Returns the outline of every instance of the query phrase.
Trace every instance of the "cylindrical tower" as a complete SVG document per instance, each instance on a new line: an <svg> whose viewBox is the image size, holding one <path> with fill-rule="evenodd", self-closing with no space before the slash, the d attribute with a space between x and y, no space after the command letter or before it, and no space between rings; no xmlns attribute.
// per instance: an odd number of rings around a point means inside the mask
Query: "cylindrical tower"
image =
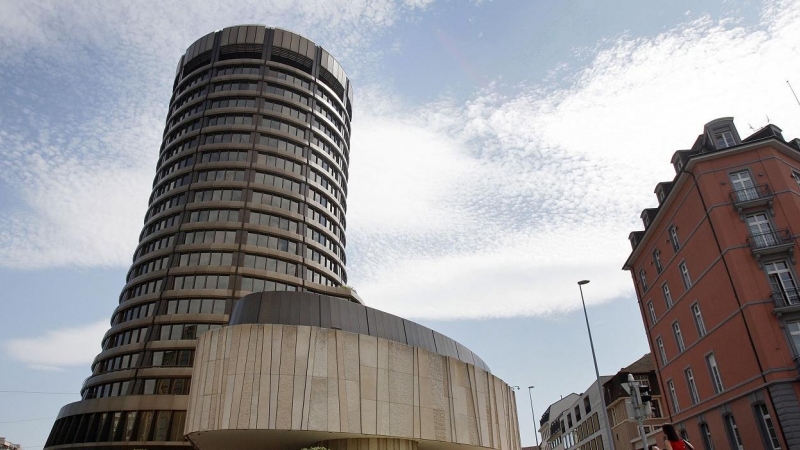
<svg viewBox="0 0 800 450"><path fill-rule="evenodd" d="M131 268L101 349L81 390L83 400L63 407L47 441L46 448L97 448L127 442L131 447L152 449L184 446L183 433L197 335L227 323L233 300L257 291L308 291L360 301L346 285L345 226L352 89L343 69L329 53L304 37L282 30L247 24L210 33L190 46L178 65L150 201Z"/></svg>

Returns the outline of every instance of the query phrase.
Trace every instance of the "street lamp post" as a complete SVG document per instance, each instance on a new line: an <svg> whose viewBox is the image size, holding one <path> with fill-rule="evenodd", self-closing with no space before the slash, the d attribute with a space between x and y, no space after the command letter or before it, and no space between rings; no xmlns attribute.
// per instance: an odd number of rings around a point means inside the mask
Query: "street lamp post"
<svg viewBox="0 0 800 450"><path fill-rule="evenodd" d="M594 365L597 385L603 409L604 422L610 450L614 450L614 445L606 407L604 395L602 388L596 356L587 312L582 289L582 286L589 283L589 280L580 280L578 283L587 328Z"/></svg>
<svg viewBox="0 0 800 450"><path fill-rule="evenodd" d="M536 440L536 445L538 448L540 444L539 444L537 423L535 419L534 407L533 406L531 390L535 387L533 386L528 386L528 388L532 417L534 428L534 433Z"/></svg>

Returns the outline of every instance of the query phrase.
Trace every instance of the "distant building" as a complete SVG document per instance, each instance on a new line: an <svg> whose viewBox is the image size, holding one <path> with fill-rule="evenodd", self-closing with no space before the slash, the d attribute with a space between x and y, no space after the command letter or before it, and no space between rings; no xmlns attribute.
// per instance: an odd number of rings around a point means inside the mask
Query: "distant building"
<svg viewBox="0 0 800 450"><path fill-rule="evenodd" d="M633 412L633 407L629 395L622 385L628 382L628 374L632 374L637 382L650 388L652 412L652 418L645 420L644 430L648 437L648 445L660 445L659 431L662 424L669 421L663 411L663 404L662 394L658 386L658 382L652 355L648 353L632 364L622 369L608 381L604 383L604 389L610 424L616 450L639 450L645 448L642 444L638 429L638 423Z"/></svg>
<svg viewBox="0 0 800 450"><path fill-rule="evenodd" d="M0 449L5 450L22 450L22 446L17 444L14 444L7 440L3 437L0 437Z"/></svg>
<svg viewBox="0 0 800 450"><path fill-rule="evenodd" d="M800 448L800 408L798 374L800 358L800 295L795 247L800 227L800 140L786 141L777 126L769 125L742 140L731 118L722 118L707 123L691 149L676 151L672 157L675 179L655 185L658 207L645 209L641 215L645 229L629 234L633 250L624 266L633 277L649 343L656 360L660 391L665 393L665 411L683 435L700 448L766 449L771 450Z"/></svg>
<svg viewBox="0 0 800 450"><path fill-rule="evenodd" d="M569 449L584 450L604 450L610 448L603 423L605 412L596 381L582 394L572 393L549 406L540 421L540 433L542 437L541 449L546 450L565 450ZM601 384L607 381L612 377L606 376L601 376Z"/></svg>

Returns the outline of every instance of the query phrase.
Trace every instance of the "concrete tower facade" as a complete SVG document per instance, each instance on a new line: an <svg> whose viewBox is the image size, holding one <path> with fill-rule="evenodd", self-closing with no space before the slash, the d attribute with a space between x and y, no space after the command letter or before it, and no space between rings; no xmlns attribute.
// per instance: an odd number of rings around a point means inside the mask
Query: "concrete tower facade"
<svg viewBox="0 0 800 450"><path fill-rule="evenodd" d="M348 440L381 439L380 445L412 450L428 442L514 450L520 448L513 395L504 382L491 375L483 361L457 342L412 322L364 306L353 290L347 288L345 238L352 88L343 68L327 51L296 33L246 24L210 33L190 46L178 64L149 206L131 268L90 376L81 388L82 400L62 407L45 448L133 448L160 449L193 446L207 448L291 448L326 441L331 448L346 448ZM244 440L235 430L253 431Z"/></svg>

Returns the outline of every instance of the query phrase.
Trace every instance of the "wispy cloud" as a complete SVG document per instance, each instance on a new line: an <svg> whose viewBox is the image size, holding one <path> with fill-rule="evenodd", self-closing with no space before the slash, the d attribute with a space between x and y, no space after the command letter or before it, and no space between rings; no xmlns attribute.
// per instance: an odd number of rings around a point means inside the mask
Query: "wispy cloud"
<svg viewBox="0 0 800 450"><path fill-rule="evenodd" d="M622 38L597 51L589 66L571 75L572 81L566 90L540 85L524 87L512 95L494 85L464 104L446 100L413 109L396 102L393 112L381 104L380 114L361 114L355 133L350 209L350 273L362 296L373 305L410 317L448 318L542 314L579 307L576 281L585 278L596 280L587 289L589 302L600 302L633 294L630 276L619 269L629 253L628 232L641 228L638 218L641 208L655 206L654 185L674 176L668 159L675 150L689 147L709 119L734 115L743 135L766 124L766 117L784 127L789 138L800 134L796 121L797 109L784 81L800 71L800 32L795 25L800 19L800 6L795 2L766 3L761 23L754 27L743 27L728 19L716 22L704 16L649 39ZM403 140L381 141L384 129L402 130ZM375 98L367 96L360 106L368 110Z"/></svg>
<svg viewBox="0 0 800 450"><path fill-rule="evenodd" d="M575 60L558 65L542 83L523 86L490 86L465 102L446 98L421 106L407 104L386 87L357 84L348 221L349 278L369 304L410 317L449 318L553 313L578 306L576 280L590 277L586 300L596 303L632 294L630 277L619 269L628 253L627 233L640 227L637 218L642 208L654 205L653 186L673 176L668 160L674 150L689 147L705 122L721 116L735 115L741 134L765 124L767 115L791 137L800 135L794 103L784 81L800 72L800 3L768 0L759 24L745 27L732 20L693 19L651 38L620 38L596 48L579 50L584 68L570 72ZM342 1L303 2L299 14L285 1L251 3L252 9L215 2L171 3L156 12L108 1L89 8L74 3L2 4L0 15L0 74L22 80L25 69L52 73L52 64L61 69L73 90L51 89L55 100L24 84L4 101L13 107L0 112L1 180L22 205L0 217L0 264L12 267L127 265L141 224L176 57L195 38L215 28L238 22L260 22L262 15L315 38L342 59L351 74L374 70L372 37L430 2ZM79 65L101 58L94 85L81 85ZM50 105L68 104L77 99L77 111L42 112ZM67 25L59 17L77 17Z"/></svg>
<svg viewBox="0 0 800 450"><path fill-rule="evenodd" d="M92 362L94 358L100 350L101 339L108 327L108 321L102 321L72 328L65 328L49 331L39 337L9 339L2 345L9 356L33 369L48 370L62 370L69 367L84 366Z"/></svg>

